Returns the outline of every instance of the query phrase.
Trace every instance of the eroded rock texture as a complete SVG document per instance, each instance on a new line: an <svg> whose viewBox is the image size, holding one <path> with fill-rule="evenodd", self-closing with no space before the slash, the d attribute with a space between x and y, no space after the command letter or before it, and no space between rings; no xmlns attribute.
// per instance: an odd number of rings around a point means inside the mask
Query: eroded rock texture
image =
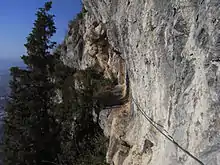
<svg viewBox="0 0 220 165"><path fill-rule="evenodd" d="M220 0L83 0L87 12L83 20L78 21L78 28L70 29L70 33L65 41L66 47L64 51L66 64L83 69L94 64L99 66L105 73L107 77L118 77L118 85L123 87L122 98L128 91L125 89L129 81L129 91L130 98L126 104L106 109L100 114L101 122L106 135L110 139L107 157L108 162L115 165L193 165L201 164L188 155L167 139L152 126L141 114L133 100L134 99L145 112L156 122L163 126L176 141L180 145L195 156L205 164L210 165L220 165Z"/></svg>

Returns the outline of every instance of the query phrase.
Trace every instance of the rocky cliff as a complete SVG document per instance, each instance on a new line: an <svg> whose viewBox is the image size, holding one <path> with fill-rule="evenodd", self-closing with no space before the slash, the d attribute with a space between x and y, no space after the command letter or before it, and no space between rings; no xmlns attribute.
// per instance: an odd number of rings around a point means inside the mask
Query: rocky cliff
<svg viewBox="0 0 220 165"><path fill-rule="evenodd" d="M116 165L184 165L201 164L216 165L220 164L220 38L220 1L216 0L83 0L85 10L82 18L77 19L70 28L62 47L63 59L66 65L82 69L94 65L105 73L106 77L117 78L118 84L112 92L124 101L119 104L109 106L100 113L100 123L106 135L109 139L109 146L106 158L108 163Z"/></svg>

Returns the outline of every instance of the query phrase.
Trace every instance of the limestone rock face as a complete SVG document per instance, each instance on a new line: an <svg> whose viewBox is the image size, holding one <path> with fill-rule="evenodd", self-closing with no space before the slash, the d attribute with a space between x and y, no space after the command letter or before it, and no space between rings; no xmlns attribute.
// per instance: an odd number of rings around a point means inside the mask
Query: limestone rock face
<svg viewBox="0 0 220 165"><path fill-rule="evenodd" d="M220 18L220 0L214 0L93 0L83 0L87 13L82 21L78 23L80 27L74 32L66 39L66 64L81 68L85 68L94 64L98 65L105 73L107 77L117 76L119 85L127 85L129 80L129 101L120 107L105 110L100 114L102 126L106 135L110 138L107 160L110 164L119 165L190 165L201 164L166 138L156 129L145 118L138 110L137 105L156 123L159 128L167 131L181 147L188 151L206 165L220 165ZM72 34L77 34L78 39L74 38ZM67 41L74 41L74 43L67 43ZM125 79L127 74L130 79Z"/></svg>

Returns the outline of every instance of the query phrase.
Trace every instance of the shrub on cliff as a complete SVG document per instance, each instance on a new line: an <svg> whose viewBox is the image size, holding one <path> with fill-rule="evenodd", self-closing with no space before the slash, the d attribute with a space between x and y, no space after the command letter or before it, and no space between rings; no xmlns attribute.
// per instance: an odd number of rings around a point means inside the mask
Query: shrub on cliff
<svg viewBox="0 0 220 165"><path fill-rule="evenodd" d="M61 164L74 164L78 165L105 164L106 144L106 140L100 127L97 121L94 120L93 112L99 113L101 106L94 98L94 94L97 89L101 86L105 84L111 83L111 81L105 79L102 74L91 68L89 68L83 71L76 71L73 75L69 75L64 73L65 77L61 88L62 92L62 98L63 102L57 105L56 112L57 119L62 123L62 129L60 133L61 140L62 144L61 147L62 153L60 156ZM75 86L75 81L80 81L81 86ZM70 70L66 72L71 72L71 68Z"/></svg>

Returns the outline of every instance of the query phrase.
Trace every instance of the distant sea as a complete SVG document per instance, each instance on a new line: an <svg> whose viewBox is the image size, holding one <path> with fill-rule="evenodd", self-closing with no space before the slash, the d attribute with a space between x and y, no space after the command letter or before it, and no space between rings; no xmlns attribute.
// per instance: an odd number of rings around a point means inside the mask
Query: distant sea
<svg viewBox="0 0 220 165"><path fill-rule="evenodd" d="M23 67L24 66L23 62L20 58L10 59L5 59L4 57L4 59L0 57L0 73L3 72L7 71L11 68L10 67L18 66L19 67Z"/></svg>

